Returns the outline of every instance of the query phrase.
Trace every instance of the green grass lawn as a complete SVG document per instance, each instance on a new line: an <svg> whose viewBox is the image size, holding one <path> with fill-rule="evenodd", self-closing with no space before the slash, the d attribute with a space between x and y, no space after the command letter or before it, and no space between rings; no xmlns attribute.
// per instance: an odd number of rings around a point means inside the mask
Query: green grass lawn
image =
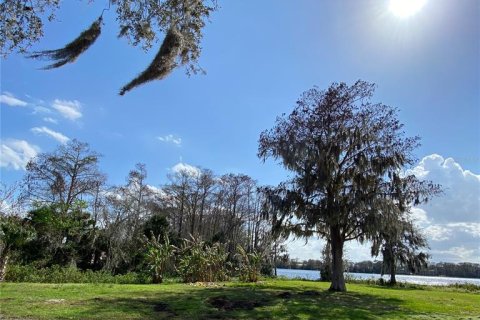
<svg viewBox="0 0 480 320"><path fill-rule="evenodd" d="M362 284L348 284L348 293L332 293L327 291L329 283L291 280L270 280L255 284L246 284L231 282L206 286L175 283L156 285L69 284L4 283L0 285L0 319L7 319L393 319L480 319L480 293L464 292L455 289L427 288L413 289L391 288Z"/></svg>

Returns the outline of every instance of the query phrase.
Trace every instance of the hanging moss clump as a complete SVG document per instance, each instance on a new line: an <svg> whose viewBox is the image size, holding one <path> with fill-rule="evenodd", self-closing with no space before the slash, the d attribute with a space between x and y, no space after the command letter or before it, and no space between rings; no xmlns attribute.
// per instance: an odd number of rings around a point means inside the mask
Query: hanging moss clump
<svg viewBox="0 0 480 320"><path fill-rule="evenodd" d="M177 66L176 57L180 54L182 47L182 35L175 27L171 27L168 31L159 50L159 51L148 67L138 76L122 88L119 95L123 95L128 91L135 87L150 81L158 79L159 80L164 78Z"/></svg>
<svg viewBox="0 0 480 320"><path fill-rule="evenodd" d="M45 70L57 68L62 66L68 63L72 63L85 51L95 42L101 33L102 17L100 16L88 29L84 31L74 40L62 48L58 49L35 52L28 56L30 58L41 58L54 61L56 62L43 68Z"/></svg>

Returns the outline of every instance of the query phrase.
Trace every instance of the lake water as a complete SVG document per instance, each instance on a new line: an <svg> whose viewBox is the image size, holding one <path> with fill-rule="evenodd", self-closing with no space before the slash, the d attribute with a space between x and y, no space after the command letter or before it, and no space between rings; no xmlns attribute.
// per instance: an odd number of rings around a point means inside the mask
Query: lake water
<svg viewBox="0 0 480 320"><path fill-rule="evenodd" d="M480 286L480 279L465 278L443 277L422 276L410 275L396 275L397 282L404 282L416 284L429 285L448 285L457 283L462 284L472 284ZM312 280L319 280L320 276L319 271L313 270L289 269L279 269L277 271L277 275L292 279L297 278ZM379 279L381 278L380 274L354 273L346 273L346 275L360 280L367 279ZM382 276L385 280L389 280L389 276Z"/></svg>

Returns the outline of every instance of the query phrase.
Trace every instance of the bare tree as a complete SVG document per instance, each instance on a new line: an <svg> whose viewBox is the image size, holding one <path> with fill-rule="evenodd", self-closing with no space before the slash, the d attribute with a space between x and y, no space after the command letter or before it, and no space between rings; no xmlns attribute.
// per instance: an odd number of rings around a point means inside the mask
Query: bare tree
<svg viewBox="0 0 480 320"><path fill-rule="evenodd" d="M110 269L118 268L121 264L130 265L139 253L135 251L141 244L143 233L143 226L146 219L150 217L157 206L155 204L157 200L155 193L152 189L146 182L147 172L144 164L137 164L134 169L130 171L125 185L111 188L107 193L107 201L108 207L104 212L105 227L109 250L107 258L106 267Z"/></svg>
<svg viewBox="0 0 480 320"><path fill-rule="evenodd" d="M170 181L164 188L166 195L167 202L166 203L172 224L177 233L178 237L187 237L188 233L184 228L184 223L186 219L187 203L187 198L191 187L192 173L186 170L181 170L173 174L168 177Z"/></svg>
<svg viewBox="0 0 480 320"><path fill-rule="evenodd" d="M105 182L105 176L99 171L98 166L99 154L90 150L88 144L80 142L76 140L72 140L66 144L59 147L54 151L50 153L41 153L27 164L26 169L27 171L24 179L26 188L26 198L38 204L43 205L55 204L61 206L61 213L66 213L71 209L75 202L80 200L86 201L95 194L98 187Z"/></svg>
<svg viewBox="0 0 480 320"><path fill-rule="evenodd" d="M25 204L21 196L22 191L22 187L21 183L17 182L10 185L5 184L0 181L0 216L11 215L22 215L25 211Z"/></svg>

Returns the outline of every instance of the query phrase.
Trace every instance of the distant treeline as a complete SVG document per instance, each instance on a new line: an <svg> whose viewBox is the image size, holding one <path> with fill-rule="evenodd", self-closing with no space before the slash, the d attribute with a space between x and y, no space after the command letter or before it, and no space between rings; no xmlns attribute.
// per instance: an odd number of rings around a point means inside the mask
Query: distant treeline
<svg viewBox="0 0 480 320"><path fill-rule="evenodd" d="M219 269L225 269L232 274L242 269L245 259L255 256L258 262L254 267L262 268L263 273L271 273L275 256L282 251L271 231L271 223L263 217L262 210L265 199L256 180L244 174L231 174L216 175L211 170L180 164L167 176L167 182L157 187L147 184L147 171L145 165L139 163L130 171L123 185L109 185L105 174L99 170L99 155L90 149L88 144L73 140L49 153L42 153L28 162L24 179L18 184L11 186L0 186L0 282L7 274L8 266L22 266L18 270L48 270L52 274L62 276L66 267L77 268L82 271L100 271L114 276L132 273L145 273L160 280L163 274L180 275L180 269L185 271L185 280L190 283L192 273L198 272L203 264L210 274L220 275ZM218 270L213 267L215 259L219 259ZM59 280L54 277L41 276L42 279Z"/></svg>
<svg viewBox="0 0 480 320"><path fill-rule="evenodd" d="M458 277L467 278L480 278L480 264L464 262L465 263L453 263L439 262L437 263L431 262L426 269L423 269L415 274L417 275L434 276ZM311 259L302 261L295 259L285 259L277 262L277 268L313 270L320 270L322 265L322 261ZM382 261L362 261L360 262L346 262L346 268L348 272L381 274L382 270ZM397 267L398 274L410 274L407 269L401 266Z"/></svg>

